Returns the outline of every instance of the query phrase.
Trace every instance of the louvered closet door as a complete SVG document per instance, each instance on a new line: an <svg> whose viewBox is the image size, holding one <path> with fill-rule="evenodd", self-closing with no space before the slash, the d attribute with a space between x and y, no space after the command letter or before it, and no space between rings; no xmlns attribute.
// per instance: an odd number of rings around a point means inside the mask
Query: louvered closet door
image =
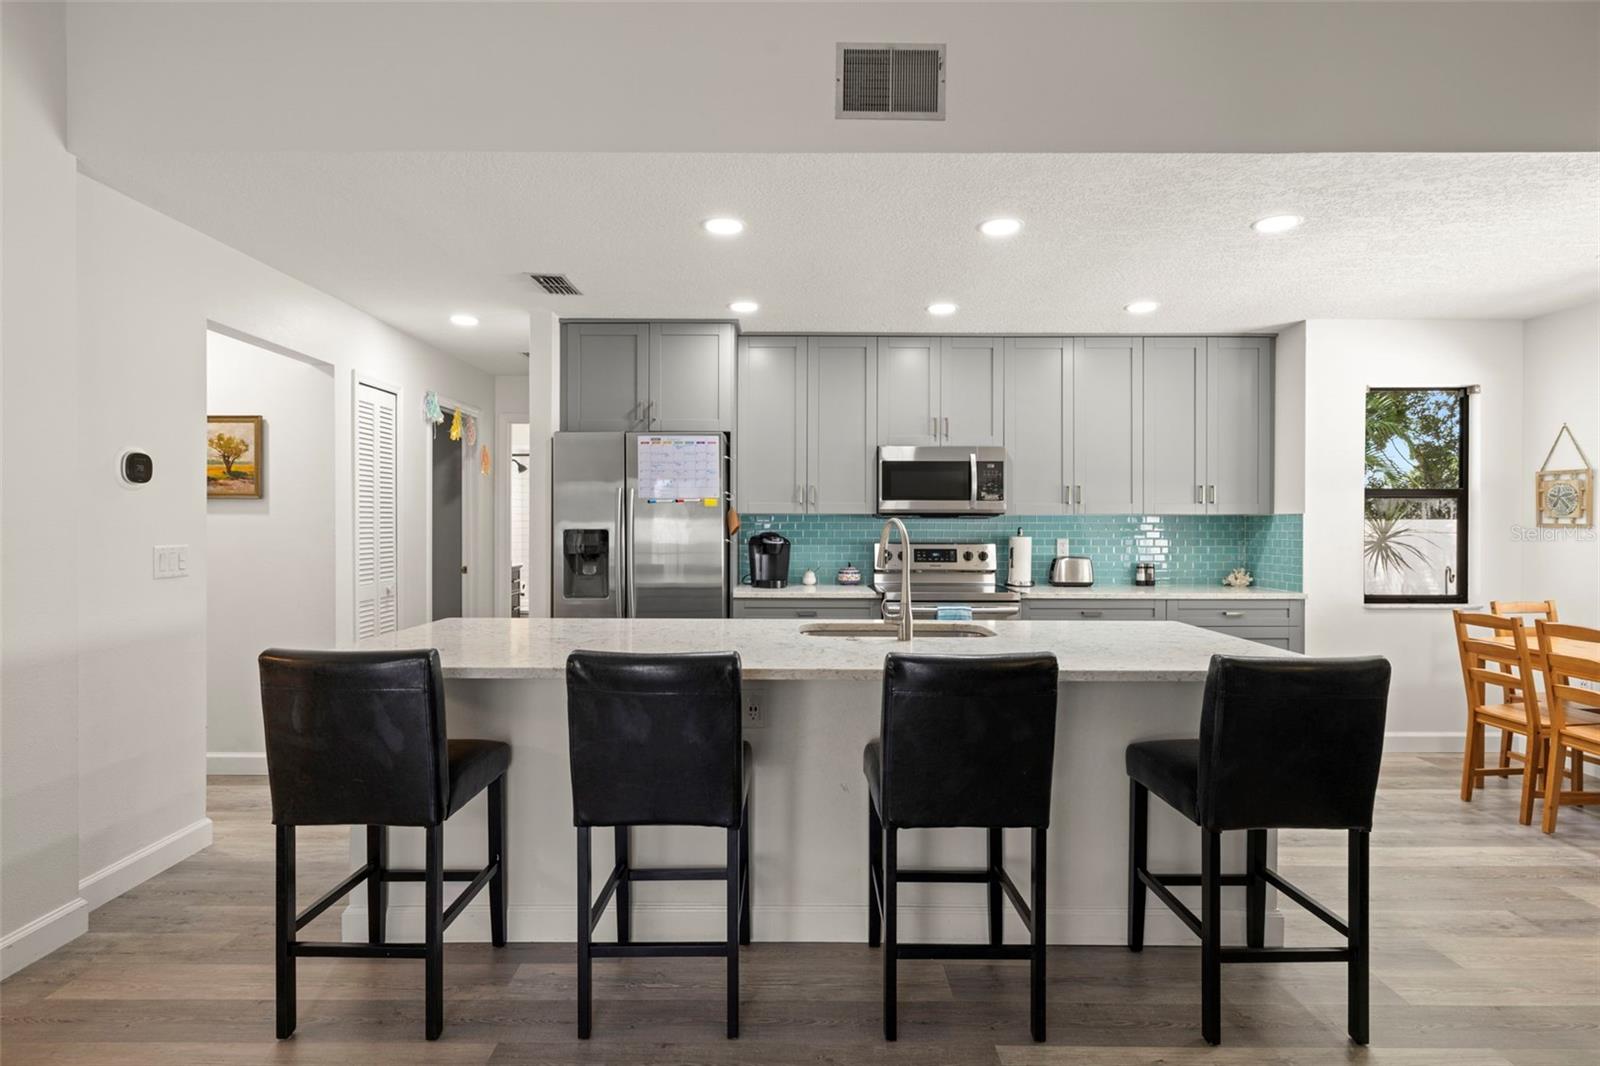
<svg viewBox="0 0 1600 1066"><path fill-rule="evenodd" d="M355 608L356 637L364 638L398 630L397 396L387 391L359 383L356 387L354 430L355 470L355 563L356 585Z"/></svg>

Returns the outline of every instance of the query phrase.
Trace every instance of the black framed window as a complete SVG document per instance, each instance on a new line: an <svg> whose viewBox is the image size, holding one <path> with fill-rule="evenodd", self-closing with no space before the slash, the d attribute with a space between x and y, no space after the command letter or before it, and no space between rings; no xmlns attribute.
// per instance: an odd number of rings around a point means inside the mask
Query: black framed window
<svg viewBox="0 0 1600 1066"><path fill-rule="evenodd" d="M1368 390L1366 406L1365 489L1363 532L1364 597L1366 603L1465 603L1468 593L1468 390L1464 388L1374 388Z"/></svg>

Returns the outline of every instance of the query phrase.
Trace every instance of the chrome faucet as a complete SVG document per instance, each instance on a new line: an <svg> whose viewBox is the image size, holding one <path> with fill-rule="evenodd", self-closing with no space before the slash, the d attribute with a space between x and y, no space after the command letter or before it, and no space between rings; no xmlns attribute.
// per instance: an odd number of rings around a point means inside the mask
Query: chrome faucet
<svg viewBox="0 0 1600 1066"><path fill-rule="evenodd" d="M908 532L903 522L898 517L889 517L880 531L879 555L886 567L890 558L888 554L889 536L891 529L898 530L901 547L901 593L899 626L897 640L901 642L911 642L913 635L912 599L912 570L913 552Z"/></svg>

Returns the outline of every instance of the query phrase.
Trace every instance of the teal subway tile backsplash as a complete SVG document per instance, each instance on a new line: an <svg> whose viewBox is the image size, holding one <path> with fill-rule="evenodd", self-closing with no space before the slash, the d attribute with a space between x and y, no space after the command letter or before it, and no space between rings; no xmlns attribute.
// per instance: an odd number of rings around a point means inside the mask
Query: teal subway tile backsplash
<svg viewBox="0 0 1600 1066"><path fill-rule="evenodd" d="M1004 559L1008 539L1019 528L1034 538L1033 581L1044 584L1058 537L1069 539L1071 555L1088 555L1094 561L1096 586L1132 586L1135 562L1154 562L1160 584L1218 584L1233 568L1243 566L1253 573L1257 585L1293 591L1301 591L1301 518L1300 514L1255 516L1207 515L1141 516L1010 516L987 518L913 518L905 520L914 541L995 541ZM806 569L815 570L821 582L830 582L838 568L849 562L869 571L872 545L876 542L884 520L870 515L804 514L743 514L739 551L741 581L748 577L747 537L763 530L773 529L791 540L790 580L796 584Z"/></svg>

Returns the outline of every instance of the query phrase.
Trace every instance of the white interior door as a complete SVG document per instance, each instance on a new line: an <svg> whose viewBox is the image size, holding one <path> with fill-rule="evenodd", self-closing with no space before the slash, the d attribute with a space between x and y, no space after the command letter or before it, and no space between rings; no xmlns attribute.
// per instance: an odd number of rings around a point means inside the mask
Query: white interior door
<svg viewBox="0 0 1600 1066"><path fill-rule="evenodd" d="M398 398L394 393L363 382L356 382L354 403L355 625L357 639L398 630L398 593L397 422Z"/></svg>

